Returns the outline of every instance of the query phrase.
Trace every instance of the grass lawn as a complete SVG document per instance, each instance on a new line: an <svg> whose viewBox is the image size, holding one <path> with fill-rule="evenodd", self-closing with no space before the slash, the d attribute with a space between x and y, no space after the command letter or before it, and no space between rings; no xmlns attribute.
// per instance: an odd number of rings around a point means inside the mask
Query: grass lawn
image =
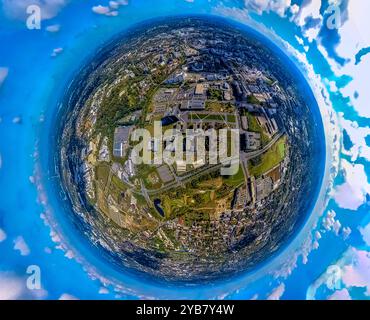
<svg viewBox="0 0 370 320"><path fill-rule="evenodd" d="M109 175L110 169L110 167L106 165L98 165L96 168L96 178L101 185L104 186L106 185Z"/></svg>
<svg viewBox="0 0 370 320"><path fill-rule="evenodd" d="M261 105L259 104L261 104L259 100L252 94L247 97L247 102L251 104Z"/></svg>
<svg viewBox="0 0 370 320"><path fill-rule="evenodd" d="M251 114L252 113L247 113L248 124L249 128L248 130L253 132L257 132L259 133L263 132L263 128L258 124L256 117Z"/></svg>
<svg viewBox="0 0 370 320"><path fill-rule="evenodd" d="M209 98L212 100L217 100L221 101L222 99L222 91L217 89L210 88L208 91Z"/></svg>
<svg viewBox="0 0 370 320"><path fill-rule="evenodd" d="M150 165L142 164L140 165L139 165L137 169L137 173L136 177L143 180L145 187L149 189L156 189L161 187L162 186L162 182L158 176L156 167ZM158 179L158 182L154 183L153 184L154 179Z"/></svg>
<svg viewBox="0 0 370 320"><path fill-rule="evenodd" d="M128 191L126 186L117 176L113 175L112 174L112 178L110 188L110 193L114 198L117 202L122 192Z"/></svg>
<svg viewBox="0 0 370 320"><path fill-rule="evenodd" d="M224 121L224 117L221 115L209 114L205 114L191 113L190 117L192 121L193 120L198 120L202 119L208 121L206 120L213 121L211 120L220 121Z"/></svg>
<svg viewBox="0 0 370 320"><path fill-rule="evenodd" d="M261 159L261 163L259 165L253 166L249 160L249 170L250 174L256 176L260 176L274 167L280 163L284 159L286 151L286 145L287 141L286 136L283 136L266 152L262 155Z"/></svg>
<svg viewBox="0 0 370 320"><path fill-rule="evenodd" d="M239 166L239 169L236 175L225 177L223 178L225 183L229 186L232 187L238 187L245 182L245 179L243 170L241 166Z"/></svg>
<svg viewBox="0 0 370 320"><path fill-rule="evenodd" d="M235 108L231 103L225 103L214 101L206 101L206 110L212 112L232 112L236 109Z"/></svg>
<svg viewBox="0 0 370 320"><path fill-rule="evenodd" d="M258 123L256 117L255 118L252 114L248 113L247 115L248 123L249 128L248 131L260 133L261 135L261 140L262 146L263 146L269 143L270 139L269 138L266 134L264 130Z"/></svg>
<svg viewBox="0 0 370 320"><path fill-rule="evenodd" d="M192 120L202 119L206 121L220 121L235 122L236 120L236 118L234 114L230 114L226 115L226 119L225 120L225 115L219 114L221 115L213 114L207 114L191 113L190 118Z"/></svg>
<svg viewBox="0 0 370 320"><path fill-rule="evenodd" d="M184 217L186 222L191 224L192 221L198 221L202 216L202 219L206 220L215 212L217 201L230 195L232 190L244 182L244 175L241 167L239 171L236 175L229 177L208 177L203 180L197 181L194 185L188 184L185 189L176 189L166 194L159 196L161 200L161 205L165 212L166 219L172 219L178 216Z"/></svg>
<svg viewBox="0 0 370 320"><path fill-rule="evenodd" d="M236 120L235 115L228 115L227 117L227 121L230 122L235 122Z"/></svg>

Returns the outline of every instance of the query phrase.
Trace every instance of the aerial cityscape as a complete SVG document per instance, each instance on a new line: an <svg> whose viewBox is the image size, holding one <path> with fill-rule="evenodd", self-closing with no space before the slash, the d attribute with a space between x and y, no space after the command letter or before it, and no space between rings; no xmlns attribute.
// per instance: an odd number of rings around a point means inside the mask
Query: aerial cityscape
<svg viewBox="0 0 370 320"><path fill-rule="evenodd" d="M116 44L92 63L95 69L84 77L77 88L72 86L68 99L69 114L61 138L61 175L74 209L91 228L90 240L107 251L116 264L170 281L206 281L241 272L270 257L295 230L310 204L307 200L315 177L312 171L312 153L317 154L318 150L314 143L317 134L309 107L294 85L294 80L277 58L254 38L226 24L220 25L197 17L145 26L143 30L134 30L123 41ZM223 149L227 154L237 140L237 169L230 175L222 175L223 161L211 161L213 151ZM174 155L176 134L181 137L182 157L170 162L153 160L157 153L165 151ZM229 134L223 147L220 137L199 134L212 131L233 130L238 133L237 139ZM136 163L132 153L140 140L141 148L153 162ZM141 140L134 136L137 129L145 130L149 138ZM199 148L201 138L204 142L204 149ZM155 136L159 129L160 139Z"/></svg>
<svg viewBox="0 0 370 320"><path fill-rule="evenodd" d="M190 315L248 316L254 304L260 316L261 304L249 300L370 300L370 91L368 87L370 64L370 1L342 0L58 0L0 0L0 258L0 300L115 300L125 315L161 315L167 319L184 311Z"/></svg>

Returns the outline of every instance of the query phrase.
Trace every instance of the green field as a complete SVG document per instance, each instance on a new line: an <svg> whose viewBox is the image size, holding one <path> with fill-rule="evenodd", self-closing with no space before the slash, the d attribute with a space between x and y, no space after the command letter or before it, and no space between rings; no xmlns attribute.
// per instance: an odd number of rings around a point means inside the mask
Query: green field
<svg viewBox="0 0 370 320"><path fill-rule="evenodd" d="M110 169L110 167L106 165L98 165L95 170L96 174L96 180L103 186L105 186L108 180Z"/></svg>
<svg viewBox="0 0 370 320"><path fill-rule="evenodd" d="M245 182L245 179L243 170L241 166L239 166L239 169L236 175L225 177L223 179L225 183L226 184L231 187L238 187Z"/></svg>
<svg viewBox="0 0 370 320"><path fill-rule="evenodd" d="M230 122L235 122L236 120L235 115L227 115L227 121Z"/></svg>
<svg viewBox="0 0 370 320"><path fill-rule="evenodd" d="M260 176L266 172L273 168L277 165L284 159L286 152L286 148L287 140L286 135L277 141L270 149L261 156L261 160L260 164L253 166L249 160L249 173L254 176Z"/></svg>
<svg viewBox="0 0 370 320"><path fill-rule="evenodd" d="M109 188L109 193L117 203L119 203L123 193L127 191L127 187L125 185L117 176L113 175L112 176L111 182Z"/></svg>
<svg viewBox="0 0 370 320"><path fill-rule="evenodd" d="M251 104L261 105L259 104L261 104L259 100L252 94L247 97L247 102Z"/></svg>
<svg viewBox="0 0 370 320"><path fill-rule="evenodd" d="M224 103L216 101L208 101L210 100L206 101L206 110L212 112L232 112L236 109L235 108L231 103Z"/></svg>
<svg viewBox="0 0 370 320"><path fill-rule="evenodd" d="M105 135L110 136L113 132L119 120L136 110L141 109L143 102L140 97L138 84L143 78L142 76L138 76L133 79L124 81L115 87L108 96L105 96L103 100L97 116L96 128L98 132L101 132Z"/></svg>
<svg viewBox="0 0 370 320"><path fill-rule="evenodd" d="M224 121L224 117L222 115L208 114L191 113L190 115L190 119L193 120L206 120L213 121L211 120L220 121Z"/></svg>
<svg viewBox="0 0 370 320"><path fill-rule="evenodd" d="M248 131L260 133L261 135L261 140L262 146L264 146L269 143L270 139L269 138L266 134L264 129L258 124L256 117L251 114L252 113L247 113L248 125Z"/></svg>
<svg viewBox="0 0 370 320"><path fill-rule="evenodd" d="M205 114L195 113L191 113L190 115L190 119L192 120L219 121L235 122L236 120L235 115L231 114L226 115L227 120L226 118L225 120L225 115L221 114Z"/></svg>
<svg viewBox="0 0 370 320"><path fill-rule="evenodd" d="M211 100L216 100L221 101L222 99L222 91L218 89L210 88L208 91L208 95Z"/></svg>
<svg viewBox="0 0 370 320"><path fill-rule="evenodd" d="M136 178L142 179L146 188L151 189L158 189L162 186L162 182L159 177L155 166L154 166L142 164L138 166ZM153 176L157 177L158 182L154 183L151 181L151 177L155 177Z"/></svg>
<svg viewBox="0 0 370 320"><path fill-rule="evenodd" d="M225 177L220 175L219 171L202 176L186 184L185 188L177 188L159 196L163 210L164 210L166 219L172 219L176 217L183 217L186 223L190 225L193 221L202 220L207 220L214 215L218 204L223 201L227 204L227 209L231 204L231 200L235 189L245 182L244 175L242 168L240 167L238 172L235 176Z"/></svg>

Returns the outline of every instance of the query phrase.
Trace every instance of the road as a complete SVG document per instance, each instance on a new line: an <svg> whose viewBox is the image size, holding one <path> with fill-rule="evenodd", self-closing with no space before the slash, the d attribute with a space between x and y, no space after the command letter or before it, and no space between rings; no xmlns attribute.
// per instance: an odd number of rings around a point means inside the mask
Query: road
<svg viewBox="0 0 370 320"><path fill-rule="evenodd" d="M149 195L154 195L185 184L188 180L192 180L202 175L213 172L222 168L223 164L219 162L218 164L204 167L203 169L195 173L193 172L188 174L184 176L180 176L177 180L166 185L159 189L155 190L147 190ZM244 163L248 160L252 159L261 155L270 149L284 134L284 132L280 132L274 136L272 140L265 146L262 149L246 153L241 151L241 159ZM245 174L246 172L246 168L242 167ZM180 179L180 184L179 182Z"/></svg>

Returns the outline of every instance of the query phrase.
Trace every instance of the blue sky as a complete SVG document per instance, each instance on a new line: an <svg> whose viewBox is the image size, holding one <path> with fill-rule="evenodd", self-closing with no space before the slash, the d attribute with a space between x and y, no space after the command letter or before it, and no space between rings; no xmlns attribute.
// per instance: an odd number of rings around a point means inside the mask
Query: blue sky
<svg viewBox="0 0 370 320"><path fill-rule="evenodd" d="M299 299L368 299L370 294L370 186L369 179L370 144L370 91L368 85L370 70L370 42L369 23L366 13L370 12L370 3L356 0L309 0L301 1L279 0L224 1L190 0L160 0L154 1L134 0L120 1L94 0L90 1L68 0L0 0L0 124L0 211L0 299L28 298L33 299L180 298ZM51 119L56 110L58 100L71 77L94 51L113 36L135 23L154 17L187 13L213 14L236 20L260 31L282 48L301 69L315 93L325 123L328 153L327 170L320 198L307 224L282 254L264 268L255 273L221 285L183 290L148 285L130 277L117 275L89 254L77 238L63 232L63 212L54 206L54 195L48 190L42 160L46 152L41 146L43 139L53 133ZM31 3L41 6L41 30L30 30L26 28L27 8ZM42 290L29 290L26 285L27 269L31 265L40 266ZM340 15L342 23L335 29L328 28L327 21L331 14L326 10L333 5ZM347 142L344 147L342 138L345 131Z"/></svg>

